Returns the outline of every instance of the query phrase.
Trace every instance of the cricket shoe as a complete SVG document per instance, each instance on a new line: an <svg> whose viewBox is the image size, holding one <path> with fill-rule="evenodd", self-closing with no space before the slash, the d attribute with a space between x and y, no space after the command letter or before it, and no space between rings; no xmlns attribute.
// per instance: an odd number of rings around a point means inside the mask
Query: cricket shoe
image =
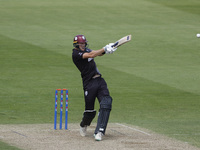
<svg viewBox="0 0 200 150"><path fill-rule="evenodd" d="M97 141L101 141L103 136L103 133L102 132L98 132L98 133L94 135L95 137L96 142Z"/></svg>
<svg viewBox="0 0 200 150"><path fill-rule="evenodd" d="M87 126L83 127L80 127L80 135L82 136L86 136Z"/></svg>

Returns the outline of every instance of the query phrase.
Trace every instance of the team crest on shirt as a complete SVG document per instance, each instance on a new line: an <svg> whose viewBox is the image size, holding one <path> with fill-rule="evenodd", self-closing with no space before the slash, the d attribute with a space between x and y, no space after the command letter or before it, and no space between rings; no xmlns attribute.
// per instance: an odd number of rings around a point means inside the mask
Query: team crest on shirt
<svg viewBox="0 0 200 150"><path fill-rule="evenodd" d="M85 96L87 96L88 95L88 91L85 91Z"/></svg>

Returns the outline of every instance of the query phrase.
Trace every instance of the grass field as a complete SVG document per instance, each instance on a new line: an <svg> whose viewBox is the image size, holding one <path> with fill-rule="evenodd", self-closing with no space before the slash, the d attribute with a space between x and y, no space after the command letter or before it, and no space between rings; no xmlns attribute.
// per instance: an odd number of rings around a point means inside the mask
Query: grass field
<svg viewBox="0 0 200 150"><path fill-rule="evenodd" d="M82 117L82 113L84 110L82 83L79 72L74 65L71 58L73 37L78 34L84 34L87 38L91 49L99 49L107 44L116 40L128 34L132 34L133 38L131 42L119 48L114 54L96 58L96 62L100 71L107 82L111 94L113 98L113 109L110 118L110 122L117 122L126 123L143 127L168 136L173 137L191 144L200 147L200 53L200 39L196 38L196 34L200 32L200 1L196 0L126 0L112 0L108 1L104 0L99 1L95 0L78 0L74 1L66 0L0 0L0 85L0 124L28 124L51 123L53 128L54 92L56 88L69 88L69 122L78 123ZM4 143L0 142L0 147L7 149L13 149ZM95 108L98 109L98 103Z"/></svg>

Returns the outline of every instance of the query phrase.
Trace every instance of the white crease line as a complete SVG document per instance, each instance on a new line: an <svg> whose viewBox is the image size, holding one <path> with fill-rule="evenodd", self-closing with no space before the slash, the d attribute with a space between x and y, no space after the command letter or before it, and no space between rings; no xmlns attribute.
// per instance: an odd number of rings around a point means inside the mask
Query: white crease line
<svg viewBox="0 0 200 150"><path fill-rule="evenodd" d="M140 132L149 136L150 136L152 135L148 133L134 128L118 123L114 123L120 126L122 126L136 131Z"/></svg>

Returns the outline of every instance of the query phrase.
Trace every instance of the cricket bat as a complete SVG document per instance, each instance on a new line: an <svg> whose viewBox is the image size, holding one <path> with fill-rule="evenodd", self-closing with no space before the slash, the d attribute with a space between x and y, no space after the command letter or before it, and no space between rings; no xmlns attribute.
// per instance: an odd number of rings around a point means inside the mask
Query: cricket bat
<svg viewBox="0 0 200 150"><path fill-rule="evenodd" d="M130 41L131 39L131 35L128 35L124 37L115 42L112 46L112 47L116 48Z"/></svg>

